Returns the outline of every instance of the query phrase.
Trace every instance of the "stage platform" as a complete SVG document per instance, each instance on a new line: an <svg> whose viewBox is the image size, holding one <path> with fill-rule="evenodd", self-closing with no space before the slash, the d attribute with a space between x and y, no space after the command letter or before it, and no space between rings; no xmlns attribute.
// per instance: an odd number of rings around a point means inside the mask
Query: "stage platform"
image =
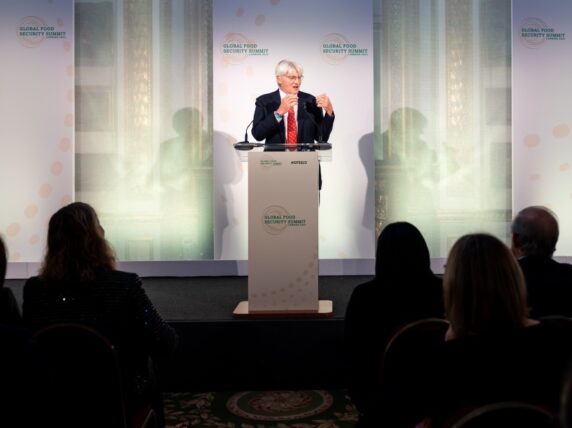
<svg viewBox="0 0 572 428"><path fill-rule="evenodd" d="M352 291L356 285L369 280L370 276L327 276L319 278L319 299L333 301L333 315L329 318L276 318L236 319L232 314L237 304L247 298L247 277L143 277L144 286L149 297L163 317L176 329L180 337L179 349L164 377L164 391L192 391L266 389L333 389L345 387L342 351L343 323L346 306ZM11 288L21 305L23 279L9 279L5 285Z"/></svg>

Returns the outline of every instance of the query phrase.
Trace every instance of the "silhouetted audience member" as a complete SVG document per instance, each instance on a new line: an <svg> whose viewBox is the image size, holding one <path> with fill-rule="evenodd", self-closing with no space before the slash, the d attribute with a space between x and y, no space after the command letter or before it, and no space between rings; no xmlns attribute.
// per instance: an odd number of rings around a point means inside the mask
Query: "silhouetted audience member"
<svg viewBox="0 0 572 428"><path fill-rule="evenodd" d="M561 396L560 421L561 428L572 428L572 359L569 363L569 367L565 378Z"/></svg>
<svg viewBox="0 0 572 428"><path fill-rule="evenodd" d="M21 322L19 310L11 290L3 288L7 265L7 251L3 241L0 236L0 285L2 292L2 303L0 310L0 427L22 427L45 426L50 425L50 398L52 390L52 386L45 361L36 347L29 330L20 326Z"/></svg>
<svg viewBox="0 0 572 428"><path fill-rule="evenodd" d="M561 315L572 317L572 265L555 261L552 257L555 250L559 235L559 229L556 217L549 209L539 206L532 206L524 209L518 213L512 224L512 250L517 259L526 279L530 315L535 318L550 315Z"/></svg>
<svg viewBox="0 0 572 428"><path fill-rule="evenodd" d="M136 274L115 270L115 257L93 208L88 204L77 202L63 207L51 217L48 228L47 250L39 275L31 278L24 284L23 307L23 319L34 329L58 323L81 323L97 329L111 340L117 347L124 362L123 369L126 374L125 382L135 408L139 403L151 400L161 423L164 423L160 388L158 384L157 371L174 352L178 339L176 333L160 316L144 291L141 280Z"/></svg>
<svg viewBox="0 0 572 428"><path fill-rule="evenodd" d="M500 401L521 401L547 407L557 414L563 374L572 351L572 331L570 324L552 320L539 322L527 317L526 294L523 275L507 246L495 237L485 234L475 234L462 237L454 244L447 261L444 278L444 297L446 311L450 324L442 349L435 357L434 377L426 394L430 404L428 412L437 426L460 409L469 408Z"/></svg>
<svg viewBox="0 0 572 428"><path fill-rule="evenodd" d="M396 222L386 226L380 235L377 243L376 264L376 274L374 279L355 288L348 303L345 320L345 350L349 368L349 393L360 414L358 427L378 426L380 414L381 386L381 357L387 341L393 331L405 323L424 318L444 316L442 293L442 280L431 272L429 250L423 237L416 227L407 222Z"/></svg>
<svg viewBox="0 0 572 428"><path fill-rule="evenodd" d="M22 320L21 315L17 301L11 289L4 287L4 282L6 274L8 253L4 242L0 236L0 323L11 325L22 325Z"/></svg>

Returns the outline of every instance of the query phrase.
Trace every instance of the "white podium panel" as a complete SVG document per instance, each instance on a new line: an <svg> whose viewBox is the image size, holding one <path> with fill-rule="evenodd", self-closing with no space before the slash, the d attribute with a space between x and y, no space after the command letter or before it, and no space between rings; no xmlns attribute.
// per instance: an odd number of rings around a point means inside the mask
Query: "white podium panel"
<svg viewBox="0 0 572 428"><path fill-rule="evenodd" d="M248 312L253 313L317 313L319 309L318 294L318 209L319 200L318 179L318 154L314 152L251 152L249 156L249 169L248 190L249 194L248 211L249 222L248 235Z"/></svg>

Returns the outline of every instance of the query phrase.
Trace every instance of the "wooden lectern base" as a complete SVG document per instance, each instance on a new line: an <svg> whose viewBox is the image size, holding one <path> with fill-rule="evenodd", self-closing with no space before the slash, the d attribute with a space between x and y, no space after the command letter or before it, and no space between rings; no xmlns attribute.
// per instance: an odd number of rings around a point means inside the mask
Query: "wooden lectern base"
<svg viewBox="0 0 572 428"><path fill-rule="evenodd" d="M332 316L333 312L333 302L330 300L319 300L319 306L317 311L280 310L274 311L249 311L248 301L241 301L237 306L233 312L233 316L236 318L256 318L279 317L292 317L327 318Z"/></svg>

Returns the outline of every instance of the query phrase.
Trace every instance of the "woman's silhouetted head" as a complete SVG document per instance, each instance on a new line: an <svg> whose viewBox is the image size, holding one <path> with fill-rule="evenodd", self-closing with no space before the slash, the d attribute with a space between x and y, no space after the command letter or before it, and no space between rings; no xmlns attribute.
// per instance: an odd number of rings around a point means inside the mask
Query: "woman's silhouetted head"
<svg viewBox="0 0 572 428"><path fill-rule="evenodd" d="M450 252L444 274L444 297L446 313L455 337L511 330L523 327L527 318L525 282L521 271L515 259L506 245L497 238L491 235L478 233L463 236L456 242Z"/></svg>
<svg viewBox="0 0 572 428"><path fill-rule="evenodd" d="M420 231L412 224L405 222L396 222L387 225L382 231L378 239L376 257L376 278L381 279L397 279L401 277L408 277L426 274L430 271L430 257L427 245Z"/></svg>
<svg viewBox="0 0 572 428"><path fill-rule="evenodd" d="M100 224L95 210L88 204L80 202L74 202L60 209L51 217L48 228L47 249L40 275L45 280L73 280L82 282L93 280L98 271L115 269L115 258L112 250L104 236L104 231Z"/></svg>

